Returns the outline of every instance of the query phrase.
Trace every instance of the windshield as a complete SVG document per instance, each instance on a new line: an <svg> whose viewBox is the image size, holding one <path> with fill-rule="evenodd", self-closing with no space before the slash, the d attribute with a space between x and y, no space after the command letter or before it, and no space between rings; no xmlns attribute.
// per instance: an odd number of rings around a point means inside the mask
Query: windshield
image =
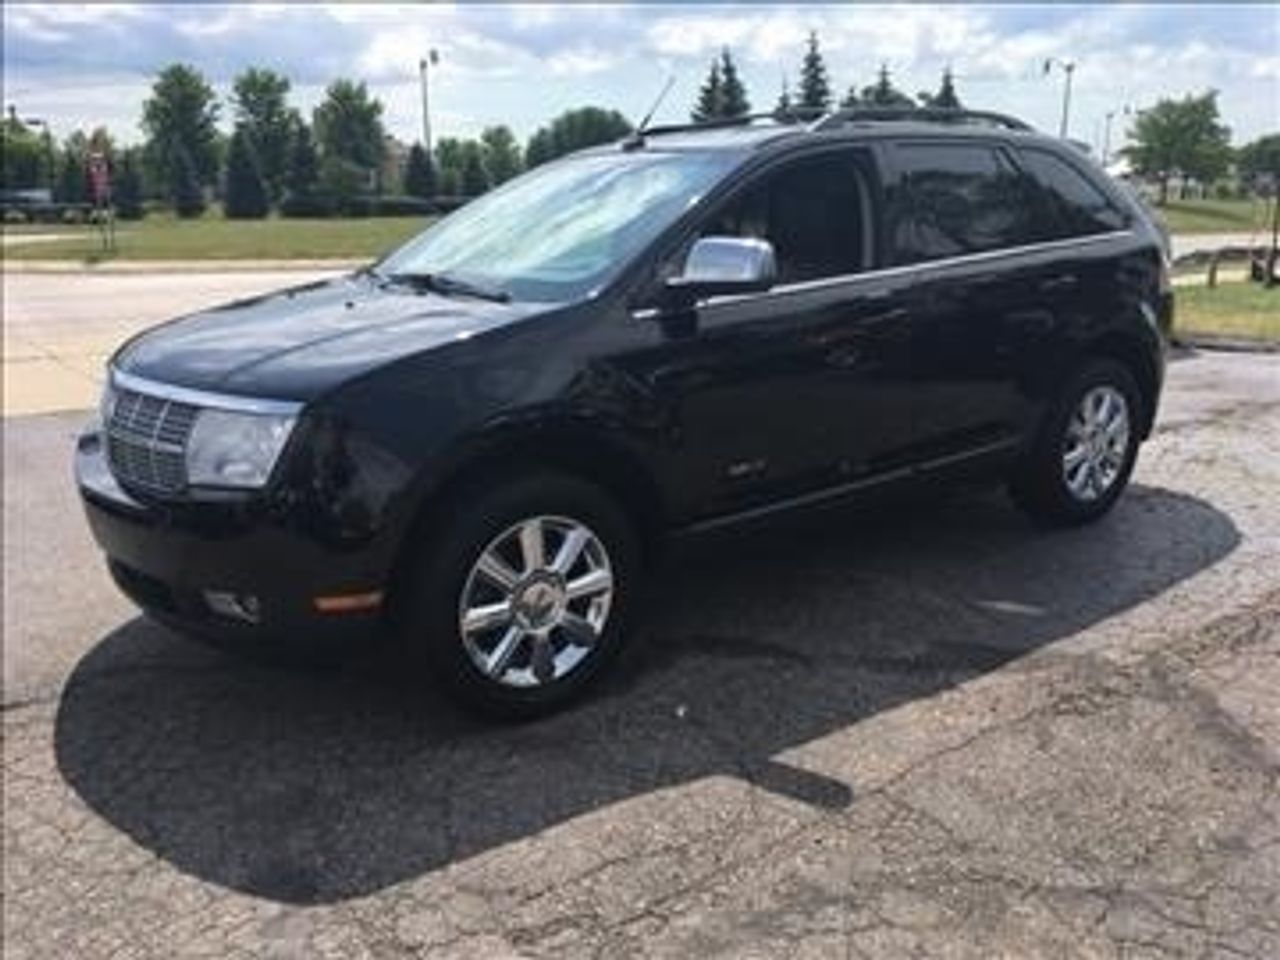
<svg viewBox="0 0 1280 960"><path fill-rule="evenodd" d="M376 266L383 275L441 275L498 290L517 300L556 301L575 299L597 290L694 203L740 158L734 153L717 151L678 153L612 153L571 158L540 167L479 198L427 229Z"/></svg>

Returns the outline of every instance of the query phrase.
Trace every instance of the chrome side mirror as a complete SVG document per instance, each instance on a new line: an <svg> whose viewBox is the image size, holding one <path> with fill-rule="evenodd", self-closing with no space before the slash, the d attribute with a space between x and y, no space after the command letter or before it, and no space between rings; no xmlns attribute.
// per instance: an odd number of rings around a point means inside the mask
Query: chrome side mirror
<svg viewBox="0 0 1280 960"><path fill-rule="evenodd" d="M697 239L689 251L681 274L668 280L666 284L668 292L689 303L708 296L757 292L769 289L776 281L777 273L775 253L771 243L763 239L720 236L708 236Z"/></svg>

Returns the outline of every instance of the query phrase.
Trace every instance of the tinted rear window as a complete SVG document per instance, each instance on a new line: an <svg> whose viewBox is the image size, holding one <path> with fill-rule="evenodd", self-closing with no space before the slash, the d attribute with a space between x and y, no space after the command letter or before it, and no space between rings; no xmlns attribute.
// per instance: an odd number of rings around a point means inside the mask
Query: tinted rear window
<svg viewBox="0 0 1280 960"><path fill-rule="evenodd" d="M1027 244L1035 239L1034 212L1021 174L992 146L977 144L903 144L895 149L899 180L891 199L890 230L895 262L905 264L933 260Z"/></svg>
<svg viewBox="0 0 1280 960"><path fill-rule="evenodd" d="M1050 216L1041 231L1042 239L1053 239L1094 234L1121 229L1127 227L1127 219L1104 192L1068 163L1045 151L1029 149L1021 151L1023 164L1041 191Z"/></svg>

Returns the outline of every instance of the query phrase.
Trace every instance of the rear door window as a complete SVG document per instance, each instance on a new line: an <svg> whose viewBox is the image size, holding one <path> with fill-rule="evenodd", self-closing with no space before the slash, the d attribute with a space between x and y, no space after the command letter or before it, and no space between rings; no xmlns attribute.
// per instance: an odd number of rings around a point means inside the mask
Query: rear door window
<svg viewBox="0 0 1280 960"><path fill-rule="evenodd" d="M1035 241L1035 215L1024 178L995 146L985 144L909 143L899 144L894 151L897 181L891 193L889 233L895 263L911 264L1024 245Z"/></svg>
<svg viewBox="0 0 1280 960"><path fill-rule="evenodd" d="M1105 193L1067 162L1043 150L1023 149L1020 154L1023 163L1042 195L1042 201L1048 209L1049 218L1041 231L1041 239L1057 239L1088 235L1123 229L1127 226L1127 219Z"/></svg>

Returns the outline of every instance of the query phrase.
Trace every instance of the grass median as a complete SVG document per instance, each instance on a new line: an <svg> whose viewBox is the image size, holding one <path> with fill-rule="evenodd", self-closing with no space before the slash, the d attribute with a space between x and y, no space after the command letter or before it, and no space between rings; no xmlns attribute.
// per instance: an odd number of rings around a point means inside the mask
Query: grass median
<svg viewBox="0 0 1280 960"><path fill-rule="evenodd" d="M1260 201L1232 199L1221 200L1169 201L1165 206L1154 208L1165 221L1171 232L1176 234L1249 233L1268 230L1270 222L1269 208Z"/></svg>
<svg viewBox="0 0 1280 960"><path fill-rule="evenodd" d="M1259 283L1247 282L1220 283L1217 287L1199 286L1178 287L1175 294L1176 300L1174 334L1181 338L1217 338L1280 345L1280 287L1268 289Z"/></svg>
<svg viewBox="0 0 1280 960"><path fill-rule="evenodd" d="M372 259L395 247L426 227L431 220L421 217L389 217L358 219L301 219L227 220L215 215L186 221L165 214L154 214L140 221L118 221L116 252L104 253L98 227L60 224L5 226L5 260L138 261ZM34 239L55 236L59 239Z"/></svg>

